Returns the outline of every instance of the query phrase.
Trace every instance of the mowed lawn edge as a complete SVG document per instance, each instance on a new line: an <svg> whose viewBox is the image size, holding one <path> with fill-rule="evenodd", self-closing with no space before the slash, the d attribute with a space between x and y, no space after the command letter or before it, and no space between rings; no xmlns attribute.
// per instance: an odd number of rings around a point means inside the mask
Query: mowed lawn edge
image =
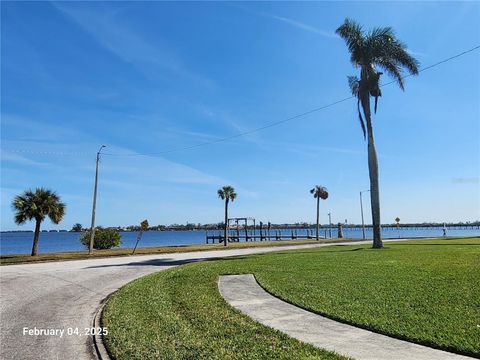
<svg viewBox="0 0 480 360"><path fill-rule="evenodd" d="M235 243L229 243L227 247L222 244L173 245L171 246L145 247L137 248L134 256L164 254L203 251L222 250L248 248L269 247L278 247L296 245L303 245L323 243L336 243L362 241L364 239L321 239L318 241L310 239L298 239L294 240L262 241ZM34 257L27 254L22 254L0 255L0 265L6 265L23 264L45 262L54 262L63 261L117 257L127 257L132 256L133 248L115 248L106 250L95 250L91 255L86 251L58 252L40 254Z"/></svg>
<svg viewBox="0 0 480 360"><path fill-rule="evenodd" d="M479 356L478 348L480 344L472 339L476 333L461 331L456 339L455 332L457 326L461 327L463 321L469 314L474 318L478 300L469 305L459 302L450 319L446 316L446 323L442 325L442 319L435 318L445 315L445 306L450 306L450 303L433 306L432 314L426 314L425 320L433 315L433 320L426 331L411 325L423 319L414 318L418 315L413 309L430 296L442 303L450 295L443 290L454 291L448 287L458 282L469 283L470 279L462 279L462 271L455 269L455 261L451 262L454 270L451 278L445 278L445 274L440 271L440 276L450 284L445 288L439 289L440 294L423 294L416 289L410 289L412 293L409 306L413 306L410 316L402 317L402 307L390 306L395 299L390 292L385 292L382 288L376 301L386 304L383 311L379 311L380 323L376 324L371 318L366 317L366 323L352 315L352 320L341 310L346 307L346 313L358 310L366 299L357 299L355 306L348 306L349 299L338 300L352 292L354 297L362 292L362 286L349 290L348 282L337 288L330 288L319 285L318 280L324 281L330 277L328 272L319 277L313 276L331 265L340 263L353 254L357 257L361 254L373 253L376 258L375 252L383 252L381 256L392 254L398 257L397 247L403 247L402 253L412 251L416 254L411 262L414 264L427 253L432 253L436 263L441 264L445 261L451 261L451 257L462 259L462 251L465 258L469 258L480 255L479 251L480 239L442 240L417 240L387 245L387 249L381 250L370 250L368 246L352 246L344 247L336 246L320 249L306 249L287 251L282 251L266 254L244 256L194 264L190 264L148 276L153 279L151 284L161 285L157 290L168 289L170 306L164 307L158 315L165 316L165 313L173 314L186 321L184 330L190 334L201 328L198 324L203 316L197 317L199 311L208 313L211 309L197 299L203 299L208 303L213 298L219 308L225 307L235 312L223 300L219 302L219 295L217 285L218 275L229 274L253 273L261 286L273 295L302 308L348 323L384 334L441 349L477 357ZM107 307L113 304L115 308L110 307L106 314L106 326L115 325L115 321L119 319L118 314L132 311L130 306L136 307L134 303L130 303L128 307L123 306L118 307L110 301ZM399 291L403 296L408 288L410 277L396 276L408 282L401 284ZM216 321L208 320L209 326L221 328L225 323L220 318ZM140 294L144 296L144 290L141 286L129 296L138 300ZM438 325L438 331L445 332L437 340L429 338L431 330L435 333ZM179 337L170 337L169 341L175 343L181 348L182 338L180 330ZM155 304L155 299L159 299L160 294L154 292L147 296L151 304ZM303 265L299 267L291 264L285 257L292 256ZM207 342L208 335L204 340L201 336L195 347L200 349L204 347L203 341ZM312 261L312 255L314 260L324 260L331 257L331 262L318 267L319 261ZM113 336L117 336L117 340L129 341L125 334L119 335L114 332ZM471 283L473 293L478 293L478 280ZM328 307L312 306L312 300L315 304L326 300ZM385 262L390 266L395 263L395 258L386 257ZM130 317L135 326L146 326L142 322ZM396 279L392 275L392 268L383 275L387 278ZM406 328L398 327L398 322L409 321ZM392 320L388 319L388 313L384 312L385 308L392 311ZM363 274L373 264L368 265L358 271ZM218 349L212 349L207 357L212 357ZM140 283L146 278L141 278L128 285ZM232 326L242 332L241 327L238 323ZM394 289L395 282L389 282L387 286ZM328 296L330 291L337 291L336 296ZM426 275L432 276L433 272L427 271L420 276ZM116 312L117 316L113 323L111 314ZM119 295L123 296L122 289L112 297ZM468 341L462 341L461 336L469 337ZM472 293L466 294L467 300L472 298ZM344 276L348 272L340 271L339 276ZM248 353L243 352L242 358L248 358ZM393 273L398 273L398 267L393 267ZM307 282L311 282L312 286L303 287ZM427 281L436 287L436 281ZM119 342L114 342L109 345L117 346ZM449 254L446 259L442 257L444 253ZM290 269L284 270L287 262ZM370 300L376 297L367 294ZM372 258L367 258L366 263L371 262ZM165 332L165 329L157 329L156 331ZM372 287L367 286L365 290L369 291ZM148 306L144 311L150 312ZM406 263L409 270L411 264ZM390 331L388 327L392 327L394 331ZM311 291L317 287L317 292ZM332 303L337 305L332 309ZM292 358L286 355L282 358ZM354 267L359 265L353 262ZM470 321L471 326L475 324ZM128 325L121 322L123 326Z"/></svg>
<svg viewBox="0 0 480 360"><path fill-rule="evenodd" d="M345 238L341 239L333 238L322 238L318 241L311 239L299 239L290 240L264 241L233 243L229 243L227 247L222 244L203 244L181 245L175 245L151 247L141 247L136 249L134 256L164 254L203 251L266 247L278 247L294 245L303 245L323 243L332 244L330 243L360 242L366 240L355 238ZM9 265L54 262L115 257L127 257L132 256L133 248L115 248L104 250L94 250L93 254L88 254L88 250L82 251L60 252L41 253L36 256L31 256L28 254L14 254L0 255L0 266ZM466 239L477 238L470 236L464 237L452 237L447 239ZM423 239L419 238L411 241L423 241ZM390 240L398 240L394 238Z"/></svg>

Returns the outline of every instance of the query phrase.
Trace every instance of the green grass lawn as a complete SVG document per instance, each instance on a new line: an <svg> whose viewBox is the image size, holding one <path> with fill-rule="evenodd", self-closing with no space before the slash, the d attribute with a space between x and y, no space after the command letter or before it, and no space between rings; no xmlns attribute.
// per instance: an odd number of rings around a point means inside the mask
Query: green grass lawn
<svg viewBox="0 0 480 360"><path fill-rule="evenodd" d="M112 296L105 309L103 320L109 331L105 341L112 354L119 359L195 358L216 359L254 359L267 358L290 359L335 359L341 357L301 343L257 323L230 307L219 295L217 281L219 274L254 273L260 284L271 293L308 310L379 332L444 349L476 356L480 356L480 238L453 240L419 240L401 243L387 243L385 249L375 251L368 246L334 246L323 248L278 252L190 264L154 274L130 283Z"/></svg>

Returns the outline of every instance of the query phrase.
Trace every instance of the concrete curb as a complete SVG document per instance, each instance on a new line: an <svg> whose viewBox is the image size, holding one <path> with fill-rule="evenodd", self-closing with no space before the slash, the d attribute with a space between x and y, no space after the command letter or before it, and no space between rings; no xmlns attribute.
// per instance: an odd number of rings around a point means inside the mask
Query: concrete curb
<svg viewBox="0 0 480 360"><path fill-rule="evenodd" d="M95 333L92 338L93 338L93 349L94 347L93 355L95 359L100 360L113 360L109 353L104 344L103 339L103 335L97 334L96 330ZM102 300L98 309L97 310L93 319L93 329L97 329L102 327L102 321L103 311L106 304L108 300L113 293Z"/></svg>

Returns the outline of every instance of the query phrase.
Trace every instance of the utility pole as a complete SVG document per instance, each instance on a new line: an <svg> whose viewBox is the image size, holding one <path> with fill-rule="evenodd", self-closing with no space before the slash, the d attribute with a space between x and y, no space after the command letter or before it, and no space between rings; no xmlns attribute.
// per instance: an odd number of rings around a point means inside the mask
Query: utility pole
<svg viewBox="0 0 480 360"><path fill-rule="evenodd" d="M328 215L329 219L329 238L333 237L332 236L331 231L332 222L331 221L331 214L329 211Z"/></svg>
<svg viewBox="0 0 480 360"><path fill-rule="evenodd" d="M364 241L366 239L365 232L364 216L363 211L362 193L364 192L368 192L371 190L363 190L365 191L360 191L360 200L361 210L362 228L363 237Z"/></svg>
<svg viewBox="0 0 480 360"><path fill-rule="evenodd" d="M97 191L98 181L98 177L99 163L101 150L107 146L103 145L102 145L97 153L96 160L96 165L95 182L94 187L93 202L92 213L91 230L89 248L89 254L92 254L93 250L94 239L95 227L95 219L96 203Z"/></svg>

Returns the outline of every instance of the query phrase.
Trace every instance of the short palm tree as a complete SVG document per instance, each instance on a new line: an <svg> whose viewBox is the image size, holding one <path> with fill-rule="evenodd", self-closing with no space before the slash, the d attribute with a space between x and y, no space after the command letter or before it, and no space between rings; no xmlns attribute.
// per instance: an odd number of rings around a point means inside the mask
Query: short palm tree
<svg viewBox="0 0 480 360"><path fill-rule="evenodd" d="M36 222L31 255L35 257L38 253L38 245L41 222L48 216L54 224L58 224L63 219L65 212L65 204L61 202L59 196L54 192L50 190L42 188L38 188L34 190L36 191L28 190L22 194L15 197L12 203L12 208L16 211L15 216L15 222L20 225L25 223L28 220L35 220Z"/></svg>
<svg viewBox="0 0 480 360"><path fill-rule="evenodd" d="M328 191L325 187L316 185L313 189L310 190L310 194L311 192L317 200L317 207L316 228L316 239L318 242L319 238L319 230L320 226L319 207L320 199L326 200L328 197Z"/></svg>
<svg viewBox="0 0 480 360"><path fill-rule="evenodd" d="M224 245L227 246L228 238L228 207L229 201L233 202L237 195L234 188L231 186L224 186L220 189L219 189L217 193L219 198L226 201L225 202L225 215L224 236Z"/></svg>
<svg viewBox="0 0 480 360"><path fill-rule="evenodd" d="M382 248L380 210L378 166L378 161L375 147L370 105L370 96L374 97L375 101L374 110L377 110L378 97L381 96L380 83L380 77L383 73L376 68L384 70L395 79L401 89L404 90L404 80L402 74L403 67L411 74L418 75L418 61L407 52L406 45L399 41L390 27L376 28L366 33L359 24L347 18L341 26L335 32L346 41L351 57L351 61L354 66L360 69L360 80L355 76L347 77L353 95L357 97L357 106L360 123L364 134L364 138L368 138L368 158L373 230L373 248ZM364 111L365 123L360 111L360 103Z"/></svg>

